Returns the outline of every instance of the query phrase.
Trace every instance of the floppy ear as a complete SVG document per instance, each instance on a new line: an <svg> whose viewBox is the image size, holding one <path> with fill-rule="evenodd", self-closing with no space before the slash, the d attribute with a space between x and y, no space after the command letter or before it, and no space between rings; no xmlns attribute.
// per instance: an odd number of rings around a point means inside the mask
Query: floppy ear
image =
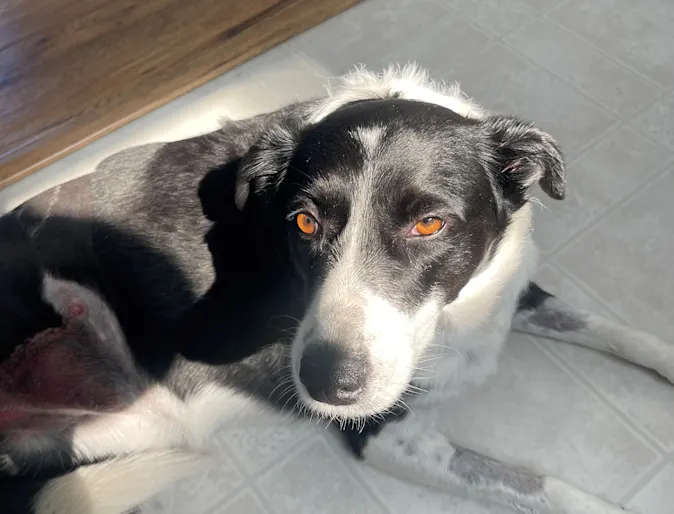
<svg viewBox="0 0 674 514"><path fill-rule="evenodd" d="M517 208L524 204L529 197L531 188L536 182L549 197L556 199L564 199L566 184L564 159L561 150L552 137L532 124L513 117L505 116L490 116L484 120L489 140L489 155L486 159L507 199Z"/></svg>
<svg viewBox="0 0 674 514"><path fill-rule="evenodd" d="M230 199L234 196L236 178L242 161L242 158L237 158L208 172L201 180L198 187L198 195L202 207L202 211L206 218L214 222L229 218L238 211Z"/></svg>
<svg viewBox="0 0 674 514"><path fill-rule="evenodd" d="M281 120L270 127L242 159L236 179L235 190L235 203L238 209L243 211L247 203L252 195L260 195L276 190L285 177L302 129L305 123L300 117L291 116Z"/></svg>

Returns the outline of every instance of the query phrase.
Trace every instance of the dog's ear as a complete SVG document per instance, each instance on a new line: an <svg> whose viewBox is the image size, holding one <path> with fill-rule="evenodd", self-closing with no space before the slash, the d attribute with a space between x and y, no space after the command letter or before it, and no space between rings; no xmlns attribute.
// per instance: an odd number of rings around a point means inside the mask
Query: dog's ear
<svg viewBox="0 0 674 514"><path fill-rule="evenodd" d="M234 196L236 179L243 158L237 158L208 172L201 180L198 187L198 195L202 207L202 211L206 218L214 222L221 220L228 219L238 212L234 204L231 200Z"/></svg>
<svg viewBox="0 0 674 514"><path fill-rule="evenodd" d="M529 197L531 187L537 182L544 192L552 198L562 200L565 196L566 181L564 159L560 148L552 137L532 124L513 117L505 116L491 116L482 121L487 131L488 145L486 161L503 191L507 200L516 207L522 206Z"/></svg>
<svg viewBox="0 0 674 514"><path fill-rule="evenodd" d="M300 117L291 116L280 121L269 127L257 142L242 159L236 178L235 191L235 205L242 212L252 195L262 195L276 190L286 176L288 167L298 142L304 122Z"/></svg>

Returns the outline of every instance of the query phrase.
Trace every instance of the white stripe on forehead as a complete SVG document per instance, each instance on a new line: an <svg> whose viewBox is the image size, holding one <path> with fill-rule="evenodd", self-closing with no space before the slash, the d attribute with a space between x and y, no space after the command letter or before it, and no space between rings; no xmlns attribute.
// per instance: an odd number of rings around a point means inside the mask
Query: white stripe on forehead
<svg viewBox="0 0 674 514"><path fill-rule="evenodd" d="M374 159L377 155L380 144L385 134L386 129L382 126L376 126L372 127L361 127L349 132L350 137L351 137L360 144L364 151L366 159Z"/></svg>
<svg viewBox="0 0 674 514"><path fill-rule="evenodd" d="M355 174L355 179L351 186L349 211L347 223L339 237L339 257L336 266L330 270L323 288L323 295L332 299L343 295L347 296L352 295L357 291L362 293L366 285L362 281L366 263L367 254L365 250L368 243L368 232L371 228L372 216L372 197L374 190L374 174L371 168L376 159L377 153L386 130L383 126L376 127L358 127L348 133L362 148L364 153L363 165L365 168L362 173Z"/></svg>
<svg viewBox="0 0 674 514"><path fill-rule="evenodd" d="M327 87L328 96L314 108L309 119L310 123L317 123L341 107L355 101L388 98L399 98L424 102L441 106L451 110L464 117L478 119L484 116L483 110L464 94L456 83L451 85L439 84L430 79L427 71L422 69L415 64L409 64L405 66L392 65L379 74L369 71L362 67L341 78L339 84L335 87Z"/></svg>

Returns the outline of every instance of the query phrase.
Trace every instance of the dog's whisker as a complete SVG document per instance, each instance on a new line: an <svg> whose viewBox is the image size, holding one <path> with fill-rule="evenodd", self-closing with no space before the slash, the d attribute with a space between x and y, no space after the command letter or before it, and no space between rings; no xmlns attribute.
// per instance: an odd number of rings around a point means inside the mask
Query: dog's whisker
<svg viewBox="0 0 674 514"><path fill-rule="evenodd" d="M415 375L413 377L415 381L418 380L432 380L437 379L440 375L441 374L437 374L429 376Z"/></svg>
<svg viewBox="0 0 674 514"><path fill-rule="evenodd" d="M280 318L289 319L292 321L296 322L298 325L301 324L301 320L293 316L286 314L277 314L275 315L274 315L269 318L270 320Z"/></svg>
<svg viewBox="0 0 674 514"><path fill-rule="evenodd" d="M413 412L413 411L409 405L401 398L397 400L395 405L402 407L402 408L411 413Z"/></svg>
<svg viewBox="0 0 674 514"><path fill-rule="evenodd" d="M422 388L409 383L405 391L406 392L411 392L415 394L426 393L429 391L427 390Z"/></svg>
<svg viewBox="0 0 674 514"><path fill-rule="evenodd" d="M290 382L292 382L292 377L285 377L275 386L269 394L267 399L272 399L274 393L281 387L285 386Z"/></svg>
<svg viewBox="0 0 674 514"><path fill-rule="evenodd" d="M295 391L286 401L283 405L281 409L282 413L285 409L288 403L298 396L298 393ZM294 403L291 411L291 415L297 405L297 403ZM287 390L283 392L285 393L284 394L288 391ZM300 410L300 414L301 416L301 412Z"/></svg>
<svg viewBox="0 0 674 514"><path fill-rule="evenodd" d="M283 367L275 370L269 375L269 379L273 378L278 375L284 373L282 372L286 372L290 371L290 366L285 366Z"/></svg>

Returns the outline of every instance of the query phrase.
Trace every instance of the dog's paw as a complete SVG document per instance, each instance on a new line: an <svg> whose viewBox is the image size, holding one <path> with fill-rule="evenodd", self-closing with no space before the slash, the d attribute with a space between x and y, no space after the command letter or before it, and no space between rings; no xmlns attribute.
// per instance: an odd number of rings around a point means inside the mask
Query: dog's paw
<svg viewBox="0 0 674 514"><path fill-rule="evenodd" d="M552 478L547 478L545 484L545 491L550 507L550 514L638 514L626 507L614 504L580 490L562 481Z"/></svg>
<svg viewBox="0 0 674 514"><path fill-rule="evenodd" d="M665 340L651 334L642 334L639 338L635 338L634 346L639 349L639 353L628 359L638 364L651 369L672 384L674 384L674 342Z"/></svg>
<svg viewBox="0 0 674 514"><path fill-rule="evenodd" d="M657 364L653 365L653 370L662 377L673 385L674 385L674 344L670 344L667 348L663 355L661 355L659 360L658 360Z"/></svg>
<svg viewBox="0 0 674 514"><path fill-rule="evenodd" d="M672 344L672 349L671 354L667 360L663 364L662 370L657 370L661 375L673 385L674 385L674 344Z"/></svg>
<svg viewBox="0 0 674 514"><path fill-rule="evenodd" d="M17 474L19 470L17 466L10 456L6 454L0 454L0 476L12 476Z"/></svg>

